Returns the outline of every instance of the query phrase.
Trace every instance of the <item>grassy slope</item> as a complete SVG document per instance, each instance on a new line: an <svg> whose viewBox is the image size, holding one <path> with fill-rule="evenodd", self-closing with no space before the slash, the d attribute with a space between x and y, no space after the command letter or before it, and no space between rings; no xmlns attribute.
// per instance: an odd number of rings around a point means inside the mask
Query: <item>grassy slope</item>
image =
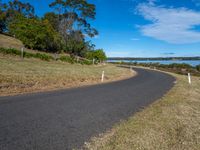
<svg viewBox="0 0 200 150"><path fill-rule="evenodd" d="M7 48L14 48L20 50L21 50L22 47L24 47L23 43L19 40L17 39L6 35L0 34L0 47ZM25 48L23 49L27 52L34 53L40 52L38 53L45 53L45 52L34 50L29 49ZM50 55L53 55L49 53L47 53Z"/></svg>
<svg viewBox="0 0 200 150"><path fill-rule="evenodd" d="M173 89L164 97L150 106L135 115L128 120L121 123L117 125L109 132L97 138L93 138L91 142L86 145L86 148L94 150L96 149L107 150L128 150L132 149L143 150L164 150L184 150L200 150L200 78L194 77L192 78L193 82L191 86L189 86L186 76L178 75L172 74L177 77L177 83Z"/></svg>
<svg viewBox="0 0 200 150"><path fill-rule="evenodd" d="M97 66L91 66L74 64L74 65L66 63L58 62L49 62L32 59L24 59L23 61L17 57L6 56L0 55L0 66L1 70L0 75L0 95L4 95L17 94L27 92L56 89L62 88L75 87L83 85L92 84L101 82L101 74L104 69L105 73L105 82L129 77L133 75L132 74L129 69L120 68L113 65Z"/></svg>
<svg viewBox="0 0 200 150"><path fill-rule="evenodd" d="M18 57L0 54L0 66L1 70L0 75L0 96L18 94L28 92L41 91L63 88L75 87L89 84L100 83L101 79L101 74L104 69L105 73L105 82L129 77L133 75L128 69L119 68L115 66L111 65L101 66L94 66L80 65L76 64L74 65L66 63L56 62L48 62L42 61L35 59L24 59L23 61ZM15 38L0 34L0 47L21 49L23 45L21 41L16 39ZM26 49L26 51L35 53L36 51Z"/></svg>
<svg viewBox="0 0 200 150"><path fill-rule="evenodd" d="M24 46L23 45L21 41L16 39L12 37L7 36L2 34L0 34L0 47L9 48L13 48L20 49Z"/></svg>

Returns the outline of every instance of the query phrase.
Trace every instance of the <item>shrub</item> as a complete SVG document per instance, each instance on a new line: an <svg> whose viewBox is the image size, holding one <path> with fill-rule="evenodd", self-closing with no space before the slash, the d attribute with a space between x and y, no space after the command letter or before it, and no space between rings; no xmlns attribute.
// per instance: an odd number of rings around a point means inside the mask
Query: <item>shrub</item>
<svg viewBox="0 0 200 150"><path fill-rule="evenodd" d="M33 56L36 58L40 58L42 60L49 61L55 59L53 57L46 54L37 53Z"/></svg>
<svg viewBox="0 0 200 150"><path fill-rule="evenodd" d="M29 58L31 58L32 57L33 59L34 55L34 54L26 52L24 52L24 57Z"/></svg>
<svg viewBox="0 0 200 150"><path fill-rule="evenodd" d="M91 60L95 59L96 60L94 61L101 62L106 60L106 55L104 51L102 50L104 49L98 49L96 50L88 51L85 56L86 58Z"/></svg>
<svg viewBox="0 0 200 150"><path fill-rule="evenodd" d="M31 53L24 51L23 56L26 58L38 58L42 60L48 61L53 60L55 60L54 57L47 54L41 53ZM16 55L20 56L21 55L21 51L16 49L12 49L0 48L0 53L7 54ZM72 64L76 62L75 59L75 58L68 56L61 56L59 59L60 61L67 62ZM92 61L86 60L80 60L81 65L82 64L91 65L92 63Z"/></svg>
<svg viewBox="0 0 200 150"><path fill-rule="evenodd" d="M42 20L38 18L27 18L21 15L16 15L12 21L8 25L9 34L13 35L17 36L15 37L22 41L25 46L26 47L32 49L43 50L52 52L56 52L59 50L60 50L62 43L62 39L58 32L55 31L48 20Z"/></svg>
<svg viewBox="0 0 200 150"><path fill-rule="evenodd" d="M0 52L4 54L10 54L17 55L21 55L21 52L18 50L14 49L10 48L12 49L0 48Z"/></svg>
<svg viewBox="0 0 200 150"><path fill-rule="evenodd" d="M61 61L66 62L73 64L74 63L74 59L72 57L66 56L61 56L60 59Z"/></svg>
<svg viewBox="0 0 200 150"><path fill-rule="evenodd" d="M199 72L200 71L200 64L196 66L196 68Z"/></svg>
<svg viewBox="0 0 200 150"><path fill-rule="evenodd" d="M24 57L29 58L38 58L42 60L48 61L53 60L53 57L49 55L45 54L38 53L34 54L35 53L24 52L23 55ZM16 49L12 49L0 48L0 52L4 54L18 55L19 57L21 55L21 51Z"/></svg>
<svg viewBox="0 0 200 150"><path fill-rule="evenodd" d="M84 60L83 60L79 63L87 65L92 65L93 64L92 61Z"/></svg>

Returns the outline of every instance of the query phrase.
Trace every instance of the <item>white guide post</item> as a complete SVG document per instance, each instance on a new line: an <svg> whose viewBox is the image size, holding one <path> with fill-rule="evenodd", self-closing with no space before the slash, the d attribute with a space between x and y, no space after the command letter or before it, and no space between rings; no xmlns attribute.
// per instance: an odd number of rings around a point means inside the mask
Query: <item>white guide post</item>
<svg viewBox="0 0 200 150"><path fill-rule="evenodd" d="M21 57L23 60L24 55L23 57L24 49L22 46L21 51Z"/></svg>
<svg viewBox="0 0 200 150"><path fill-rule="evenodd" d="M101 82L105 81L104 80L104 74L105 72L103 70L102 75Z"/></svg>
<svg viewBox="0 0 200 150"><path fill-rule="evenodd" d="M93 66L95 63L95 59L93 57Z"/></svg>
<svg viewBox="0 0 200 150"><path fill-rule="evenodd" d="M133 69L132 71L132 66L130 66L130 70L132 73Z"/></svg>
<svg viewBox="0 0 200 150"><path fill-rule="evenodd" d="M188 81L190 85L191 83L191 76L189 72L188 74Z"/></svg>

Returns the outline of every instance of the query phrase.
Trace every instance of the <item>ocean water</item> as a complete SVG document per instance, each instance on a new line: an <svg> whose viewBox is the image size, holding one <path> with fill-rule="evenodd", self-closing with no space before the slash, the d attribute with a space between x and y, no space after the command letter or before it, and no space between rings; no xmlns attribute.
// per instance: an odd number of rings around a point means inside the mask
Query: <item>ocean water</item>
<svg viewBox="0 0 200 150"><path fill-rule="evenodd" d="M200 60L130 60L132 61L128 60L108 60L108 62L122 62L120 61L126 62L130 62L134 63L132 62L143 63L153 63L168 64L177 63L181 64L184 63L188 64L192 66L195 66L200 65Z"/></svg>

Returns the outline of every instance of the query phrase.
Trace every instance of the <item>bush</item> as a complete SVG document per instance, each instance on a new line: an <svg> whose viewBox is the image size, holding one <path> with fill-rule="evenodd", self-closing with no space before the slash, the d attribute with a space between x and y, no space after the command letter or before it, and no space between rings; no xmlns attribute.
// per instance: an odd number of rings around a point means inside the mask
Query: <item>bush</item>
<svg viewBox="0 0 200 150"><path fill-rule="evenodd" d="M53 57L49 55L45 54L38 53L34 54L35 53L24 52L23 56L27 58L38 58L42 60L48 61L53 60ZM0 53L7 54L16 55L20 56L21 55L21 51L16 49L12 49L0 48Z"/></svg>
<svg viewBox="0 0 200 150"><path fill-rule="evenodd" d="M55 59L53 57L46 54L37 53L33 56L36 58L40 58L42 60L49 61Z"/></svg>
<svg viewBox="0 0 200 150"><path fill-rule="evenodd" d="M38 58L42 60L48 61L53 60L55 60L54 57L47 54L41 53L36 53L36 54L34 53L24 52L23 55L26 58ZM21 56L21 51L16 49L12 49L0 48L0 53L7 54L8 54L14 55ZM76 63L75 58L73 58L69 56L62 56L58 59L61 61L66 62L73 64ZM80 60L80 62L81 64L90 65L92 64L92 61L86 60Z"/></svg>
<svg viewBox="0 0 200 150"><path fill-rule="evenodd" d="M188 64L182 63L183 64L174 63L173 64L169 64L168 67L171 68L183 68L187 69L192 68L192 66Z"/></svg>
<svg viewBox="0 0 200 150"><path fill-rule="evenodd" d="M34 56L34 54L26 52L24 52L24 57L29 58L33 58Z"/></svg>
<svg viewBox="0 0 200 150"><path fill-rule="evenodd" d="M93 64L92 61L84 60L83 60L79 63L87 65L92 65Z"/></svg>
<svg viewBox="0 0 200 150"><path fill-rule="evenodd" d="M96 62L101 62L106 60L106 55L104 51L102 50L104 49L97 49L99 50L88 51L85 56L86 58L91 60L95 59Z"/></svg>
<svg viewBox="0 0 200 150"><path fill-rule="evenodd" d="M21 55L21 52L18 50L14 49L10 48L12 49L0 48L0 52L4 54L10 54L17 55Z"/></svg>
<svg viewBox="0 0 200 150"><path fill-rule="evenodd" d="M61 61L66 62L73 64L75 62L74 59L68 56L61 56L60 59Z"/></svg>
<svg viewBox="0 0 200 150"><path fill-rule="evenodd" d="M59 33L55 31L51 25L47 20L43 20L36 18L27 18L23 16L19 15L18 15L9 23L8 28L9 32L11 35L15 35L16 37L17 38L22 41L26 48L35 49L43 51L47 51L56 52L60 50L61 48L62 43L62 39L59 34Z"/></svg>
<svg viewBox="0 0 200 150"><path fill-rule="evenodd" d="M196 66L196 68L199 72L200 71L200 64Z"/></svg>

